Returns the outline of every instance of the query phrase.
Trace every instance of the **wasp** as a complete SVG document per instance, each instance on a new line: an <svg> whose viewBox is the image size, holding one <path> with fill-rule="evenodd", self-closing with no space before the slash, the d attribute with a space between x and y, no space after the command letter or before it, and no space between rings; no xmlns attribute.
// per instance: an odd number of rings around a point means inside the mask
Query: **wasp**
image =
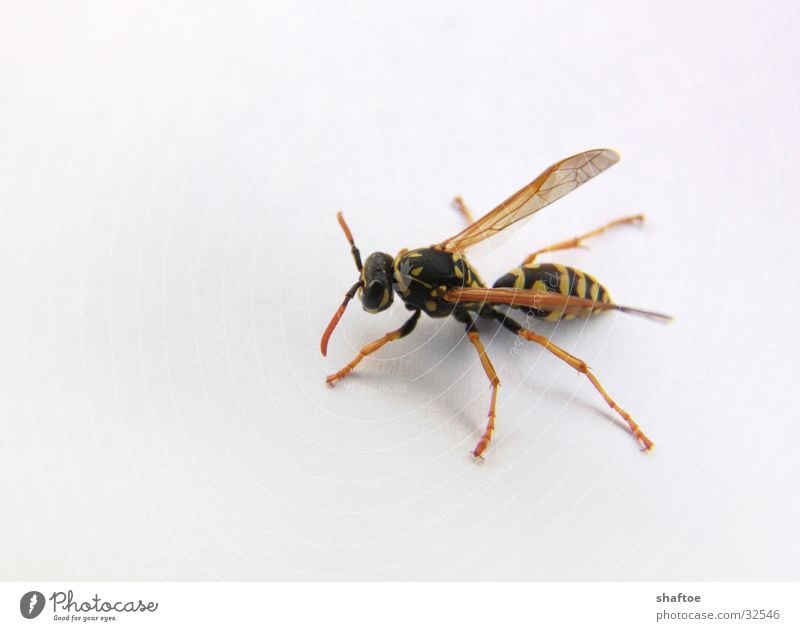
<svg viewBox="0 0 800 631"><path fill-rule="evenodd" d="M350 301L359 294L364 311L377 314L391 307L395 292L413 314L403 325L361 348L357 356L340 370L325 379L331 385L347 376L362 360L388 343L405 337L413 331L422 313L434 318L451 316L465 327L467 337L476 350L491 388L488 420L483 433L472 453L475 458L482 458L494 435L497 398L500 381L483 344L475 321L477 317L497 321L517 337L540 345L586 377L607 403L627 424L645 452L654 445L634 420L607 392L585 362L511 317L504 309L516 308L532 319L552 321L569 320L612 310L633 314L664 322L671 320L669 315L619 305L613 302L607 289L591 275L575 268L553 263L536 263L537 257L546 253L582 247L584 241L612 227L644 221L643 214L620 218L585 234L539 249L525 258L520 265L499 278L491 288L487 287L464 254L467 249L533 214L572 191L618 162L620 156L612 149L598 148L571 156L553 164L532 181L478 220L474 220L463 200L457 196L454 203L470 224L464 230L440 243L411 250L403 249L395 257L383 252L374 252L363 261L342 213L337 213L338 222L349 244L360 278L348 291L321 337L321 352L325 357L329 339Z"/></svg>

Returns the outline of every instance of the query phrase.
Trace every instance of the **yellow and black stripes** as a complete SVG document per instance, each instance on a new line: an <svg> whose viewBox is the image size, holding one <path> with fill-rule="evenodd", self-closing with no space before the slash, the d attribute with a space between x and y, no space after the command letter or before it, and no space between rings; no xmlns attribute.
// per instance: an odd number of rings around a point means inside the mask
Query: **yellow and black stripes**
<svg viewBox="0 0 800 631"><path fill-rule="evenodd" d="M495 288L504 287L554 293L562 295L592 300L599 303L610 303L611 299L608 291L596 278L580 270L563 265L550 263L536 264L532 263L515 268L497 280L494 284ZM532 308L525 309L529 316L552 321L563 319L568 320L589 315L594 312L589 310L585 313L565 313Z"/></svg>

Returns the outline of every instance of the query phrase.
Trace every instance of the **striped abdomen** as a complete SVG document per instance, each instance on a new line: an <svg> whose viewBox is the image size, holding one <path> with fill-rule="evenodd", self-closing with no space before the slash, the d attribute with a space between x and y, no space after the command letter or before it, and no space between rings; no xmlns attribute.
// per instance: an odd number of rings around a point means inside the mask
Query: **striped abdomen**
<svg viewBox="0 0 800 631"><path fill-rule="evenodd" d="M607 290L591 275L571 267L563 265L546 263L540 264L534 263L515 268L497 280L493 286L535 290L588 299L603 303L610 303L611 299ZM553 321L563 319L567 320L589 316L591 312L583 314L564 314L559 311L552 311L530 308L523 308L530 316Z"/></svg>

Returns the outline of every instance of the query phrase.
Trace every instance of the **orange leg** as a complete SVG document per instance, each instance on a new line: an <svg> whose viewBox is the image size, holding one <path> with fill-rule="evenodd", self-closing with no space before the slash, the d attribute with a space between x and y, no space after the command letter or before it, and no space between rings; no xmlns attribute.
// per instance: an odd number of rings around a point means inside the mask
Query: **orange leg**
<svg viewBox="0 0 800 631"><path fill-rule="evenodd" d="M497 394L500 381L483 345L478 332L475 329L468 331L468 337L470 341L475 347L478 353L483 367L492 389L490 404L488 415L489 420L482 436L472 453L475 458L483 458L483 454L491 441L495 428L496 406Z"/></svg>
<svg viewBox="0 0 800 631"><path fill-rule="evenodd" d="M407 335L413 331L420 316L421 311L416 311L399 329L389 332L382 337L368 344L361 348L357 356L342 369L330 375L326 378L326 382L331 385L335 382L342 379L350 373L360 362L365 357L373 353L389 342L399 339Z"/></svg>
<svg viewBox="0 0 800 631"><path fill-rule="evenodd" d="M465 203L461 197L459 196L454 198L453 202L457 209L462 213L466 220L469 225L475 222L471 213L468 209Z"/></svg>
<svg viewBox="0 0 800 631"><path fill-rule="evenodd" d="M632 417L611 398L583 360L575 357L555 344L546 337L538 334L522 326L517 322L498 312L494 317L510 330L524 339L539 344L579 372L585 375L611 408L615 410L628 424L634 437L641 442L645 451L649 450L653 447L653 443L642 431Z"/></svg>
<svg viewBox="0 0 800 631"><path fill-rule="evenodd" d="M621 218L610 222L600 227L580 236L565 240L539 250L531 254L523 262L523 266L532 263L538 255L550 252L582 247L582 241L599 234L613 227L625 224L643 222L645 217L642 213L637 215Z"/></svg>
<svg viewBox="0 0 800 631"><path fill-rule="evenodd" d="M475 458L483 458L483 454L491 441L495 428L496 406L498 388L501 383L482 343L478 331L470 314L465 310L455 310L453 315L458 321L466 325L468 338L477 351L483 368L492 389L487 425L481 438L472 453Z"/></svg>

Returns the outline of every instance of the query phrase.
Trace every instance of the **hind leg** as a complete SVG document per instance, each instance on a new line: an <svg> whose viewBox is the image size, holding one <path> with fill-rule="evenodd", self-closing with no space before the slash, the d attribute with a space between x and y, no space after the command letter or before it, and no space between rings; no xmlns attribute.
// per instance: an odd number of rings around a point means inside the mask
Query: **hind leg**
<svg viewBox="0 0 800 631"><path fill-rule="evenodd" d="M536 257L544 253L581 247L584 240L602 233L611 228L620 225L632 223L639 223L644 221L644 214L640 214L632 216L625 217L610 222L583 235L562 241L541 249L531 254L523 261L522 265L526 265L532 263Z"/></svg>
<svg viewBox="0 0 800 631"><path fill-rule="evenodd" d="M502 313L495 311L490 315L501 322L505 327L524 339L539 344L579 372L584 374L610 407L616 411L626 422L635 438L643 444L643 450L647 451L653 447L653 443L642 431L632 417L611 398L584 361L572 355L552 342L546 337L538 334L531 330L524 327L514 320Z"/></svg>

